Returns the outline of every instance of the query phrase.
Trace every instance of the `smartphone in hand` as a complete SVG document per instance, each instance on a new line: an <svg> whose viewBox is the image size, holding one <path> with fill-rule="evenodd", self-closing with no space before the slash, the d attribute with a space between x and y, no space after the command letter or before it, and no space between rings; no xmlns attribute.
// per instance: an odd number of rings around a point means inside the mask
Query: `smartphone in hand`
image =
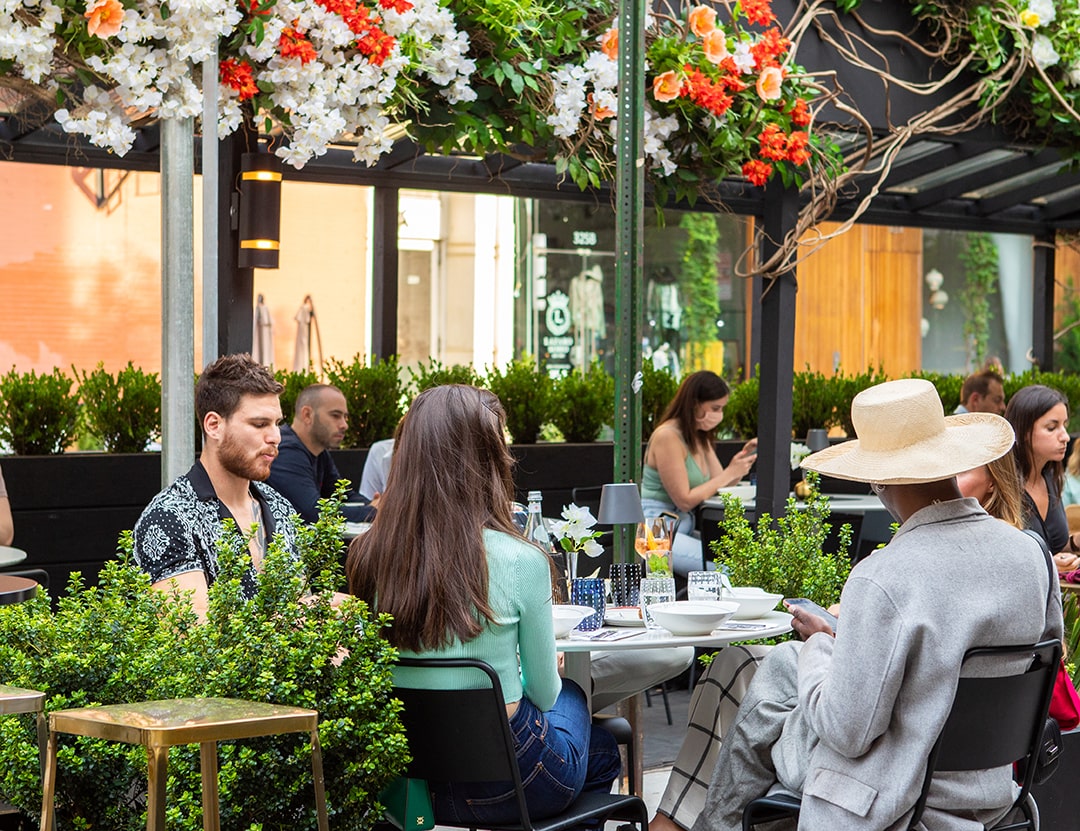
<svg viewBox="0 0 1080 831"><path fill-rule="evenodd" d="M835 635L838 621L836 617L819 605L808 599L804 598L785 598L783 602L786 607L795 607L821 618L827 623Z"/></svg>

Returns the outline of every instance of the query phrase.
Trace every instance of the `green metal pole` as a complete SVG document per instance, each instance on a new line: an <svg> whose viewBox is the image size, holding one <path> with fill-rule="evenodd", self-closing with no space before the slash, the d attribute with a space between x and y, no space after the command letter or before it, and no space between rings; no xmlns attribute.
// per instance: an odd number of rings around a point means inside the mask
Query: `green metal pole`
<svg viewBox="0 0 1080 831"><path fill-rule="evenodd" d="M641 417L640 374L642 354L641 338L643 309L642 301L644 182L643 125L644 97L644 30L645 8L643 0L619 0L619 40L618 65L620 98L616 147L616 297L615 418L614 423L615 445L613 482L641 482ZM614 559L619 563L633 560L633 526L616 526Z"/></svg>

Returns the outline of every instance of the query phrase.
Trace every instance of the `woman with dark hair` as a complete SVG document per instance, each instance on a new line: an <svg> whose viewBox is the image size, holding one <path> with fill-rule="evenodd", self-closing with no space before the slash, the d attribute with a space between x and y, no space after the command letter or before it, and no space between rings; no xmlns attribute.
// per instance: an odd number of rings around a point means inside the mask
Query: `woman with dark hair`
<svg viewBox="0 0 1080 831"><path fill-rule="evenodd" d="M511 518L512 461L503 436L505 413L496 395L467 385L446 385L425 390L414 401L398 429L394 457L378 513L369 531L351 542L347 566L350 590L373 608L394 616L385 636L404 656L426 658L463 657L480 659L494 667L500 679L531 814L538 818L560 812L584 791L608 792L621 767L613 735L592 725L583 690L558 676L551 610L551 572L548 557L520 535ZM431 783L436 817L481 824L518 822L516 800L507 783ZM471 682L454 671L398 668L394 683L415 688Z"/></svg>
<svg viewBox="0 0 1080 831"><path fill-rule="evenodd" d="M646 516L656 516L665 510L680 514L679 532L687 534L694 530L692 511L704 500L716 494L719 488L737 483L746 475L756 459L757 439L749 440L725 468L715 453L715 440L730 393L724 380L711 371L697 371L684 379L651 436L645 453L642 483L642 506Z"/></svg>
<svg viewBox="0 0 1080 831"><path fill-rule="evenodd" d="M1042 385L1031 385L1023 388L1013 395L1006 408L1005 417L1012 425L1016 436L1014 454L1023 484L1024 521L1027 527L1040 535L1055 554L1054 559L1059 571L1070 571L1080 566L1080 544L1069 531L1061 496L1063 476L1063 461L1069 440L1067 400L1059 391Z"/></svg>

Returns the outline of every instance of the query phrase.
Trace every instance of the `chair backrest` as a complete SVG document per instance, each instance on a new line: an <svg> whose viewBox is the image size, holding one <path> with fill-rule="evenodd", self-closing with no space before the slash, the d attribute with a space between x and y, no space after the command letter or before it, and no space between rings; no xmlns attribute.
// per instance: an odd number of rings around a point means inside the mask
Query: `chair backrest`
<svg viewBox="0 0 1080 831"><path fill-rule="evenodd" d="M1075 533L1080 530L1080 504L1065 505L1065 510L1068 526L1070 533Z"/></svg>
<svg viewBox="0 0 1080 831"><path fill-rule="evenodd" d="M961 676L948 718L930 754L922 790L909 828L914 828L923 812L933 776L936 771L965 771L994 768L1025 760L1022 789L1015 804L1025 801L1032 784L1039 750L1061 655L1061 642L1050 640L1034 645L973 648L964 655L964 667L988 658L996 661L1021 660L1026 670L1019 673L1000 676Z"/></svg>
<svg viewBox="0 0 1080 831"><path fill-rule="evenodd" d="M404 705L401 715L412 759L406 775L435 782L510 781L516 790L522 826L527 829L531 827L502 692L497 674L486 662L470 659L419 659L399 658L398 666L422 668L431 672L452 668L466 668L477 671L485 686L475 689L419 689L395 687L394 694Z"/></svg>

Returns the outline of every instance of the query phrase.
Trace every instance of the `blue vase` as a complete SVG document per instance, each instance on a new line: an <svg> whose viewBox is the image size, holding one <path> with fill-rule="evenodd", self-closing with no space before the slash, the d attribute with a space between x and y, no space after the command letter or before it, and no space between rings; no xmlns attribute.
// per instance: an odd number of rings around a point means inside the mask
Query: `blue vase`
<svg viewBox="0 0 1080 831"><path fill-rule="evenodd" d="M605 600L605 585L603 578L575 578L571 584L571 604L592 607L596 611L584 619L576 628L583 631L589 631L599 629L603 624L606 607Z"/></svg>

